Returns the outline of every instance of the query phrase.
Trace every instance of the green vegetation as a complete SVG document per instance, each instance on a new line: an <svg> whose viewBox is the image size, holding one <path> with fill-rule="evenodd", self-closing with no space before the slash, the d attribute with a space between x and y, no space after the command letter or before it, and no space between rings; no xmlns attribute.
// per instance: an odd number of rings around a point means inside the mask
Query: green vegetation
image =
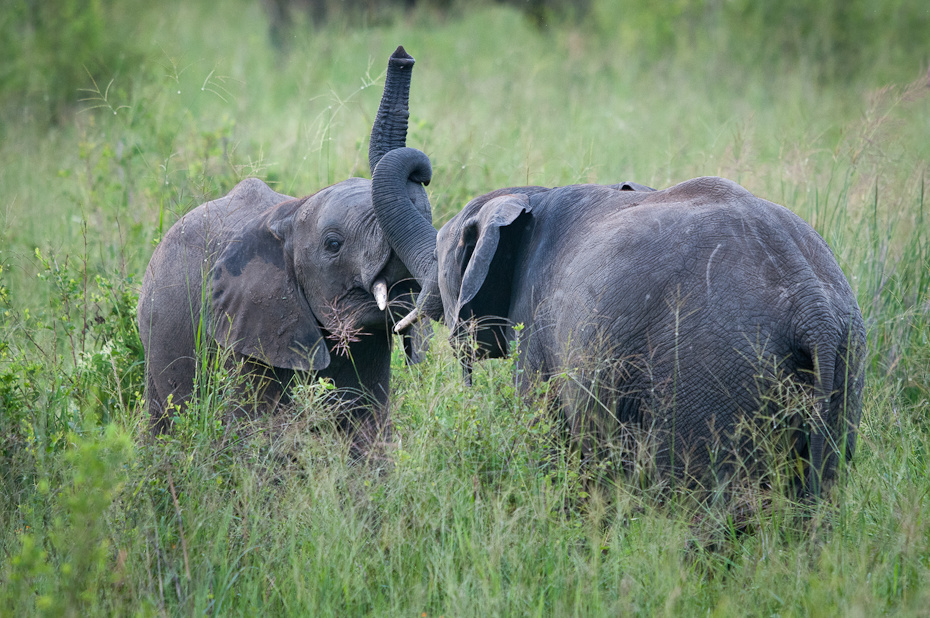
<svg viewBox="0 0 930 618"><path fill-rule="evenodd" d="M399 13L379 24L292 29L286 52L272 47L261 3L91 3L87 12L50 12L62 37L55 40L32 12L42 4L13 1L1 14L0 129L0 615L242 614L382 615L925 614L930 580L930 223L926 196L930 155L929 13L923 2L825 3L675 2L655 13L647 3L591 1L587 14L563 26L536 23L508 5ZM741 521L631 480L595 483L554 435L540 404L515 399L508 362L483 363L466 389L449 346L437 336L428 362L408 369L395 357L393 467L387 472L347 463L347 451L320 402L323 384L303 386L294 409L250 423L222 425L229 375L206 376L214 385L169 436L155 440L146 431L140 347L134 322L136 289L155 242L185 212L254 174L295 196L367 170L367 136L378 102L385 60L399 43L416 57L408 144L424 149L435 163L431 197L440 224L473 196L502 186L633 180L661 188L698 175L723 175L807 218L830 243L856 291L868 325L869 359L859 450L833 505L756 504Z"/></svg>

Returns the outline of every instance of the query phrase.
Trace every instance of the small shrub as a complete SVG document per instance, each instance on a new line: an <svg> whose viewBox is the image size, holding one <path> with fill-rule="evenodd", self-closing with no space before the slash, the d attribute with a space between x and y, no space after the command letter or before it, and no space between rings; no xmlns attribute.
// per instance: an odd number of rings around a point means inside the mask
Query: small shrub
<svg viewBox="0 0 930 618"><path fill-rule="evenodd" d="M50 523L40 515L38 521L33 520L19 536L20 549L13 557L5 577L11 584L4 595L5 604L13 615L77 615L81 609L88 610L97 606L103 589L110 583L113 574L108 568L114 558L111 551L108 513L128 477L128 468L133 456L132 440L111 424L99 437L83 438L73 434L69 435L68 442L73 445L64 458L60 489L54 491L48 478L38 481L38 494L54 504Z"/></svg>

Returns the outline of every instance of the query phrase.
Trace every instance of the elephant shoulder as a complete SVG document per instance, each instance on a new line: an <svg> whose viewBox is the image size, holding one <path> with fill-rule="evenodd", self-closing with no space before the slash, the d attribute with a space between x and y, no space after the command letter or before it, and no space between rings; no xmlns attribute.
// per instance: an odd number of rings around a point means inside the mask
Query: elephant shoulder
<svg viewBox="0 0 930 618"><path fill-rule="evenodd" d="M679 202L691 205L720 204L737 204L756 199L754 195L742 186L728 179L712 176L706 176L688 180L661 191L649 194L644 203L650 202L657 203Z"/></svg>
<svg viewBox="0 0 930 618"><path fill-rule="evenodd" d="M238 183L229 193L226 197L262 204L272 205L292 199L292 197L277 192L266 183L260 179L256 178L246 178Z"/></svg>
<svg viewBox="0 0 930 618"><path fill-rule="evenodd" d="M295 200L295 198L276 192L263 181L257 178L248 178L241 181L224 197L204 205L206 210L213 215L223 217L227 224L234 225L236 221L243 220L265 212L270 208L285 201Z"/></svg>
<svg viewBox="0 0 930 618"><path fill-rule="evenodd" d="M175 244L189 245L193 243L199 246L204 241L220 242L225 237L234 233L250 220L282 202L295 200L292 197L278 193L261 180L256 178L249 178L239 182L232 190L223 197L203 203L180 217L165 234L159 246L165 245L169 247Z"/></svg>

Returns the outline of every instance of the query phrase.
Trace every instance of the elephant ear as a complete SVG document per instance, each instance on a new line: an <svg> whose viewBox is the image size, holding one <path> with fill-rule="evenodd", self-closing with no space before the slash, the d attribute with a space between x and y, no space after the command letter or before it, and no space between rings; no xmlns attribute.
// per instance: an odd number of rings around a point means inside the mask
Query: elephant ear
<svg viewBox="0 0 930 618"><path fill-rule="evenodd" d="M464 220L455 251L455 265L461 278L455 304L446 303L446 322L453 331L460 321L474 318L479 321L478 341L485 356L498 357L507 353L503 330L509 309L515 265L515 256L522 227L519 223L531 210L528 194L509 194L489 200Z"/></svg>
<svg viewBox="0 0 930 618"><path fill-rule="evenodd" d="M288 241L295 216L304 200L292 200L278 205L246 224L228 243L211 270L208 291L211 303L210 335L221 345L275 367L306 371L324 369L330 364L330 356L317 320L298 286Z"/></svg>

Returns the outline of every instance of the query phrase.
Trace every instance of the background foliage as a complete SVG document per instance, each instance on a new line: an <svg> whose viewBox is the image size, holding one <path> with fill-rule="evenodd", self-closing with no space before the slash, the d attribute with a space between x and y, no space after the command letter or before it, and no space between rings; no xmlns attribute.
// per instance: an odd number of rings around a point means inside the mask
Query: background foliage
<svg viewBox="0 0 930 618"><path fill-rule="evenodd" d="M314 16L310 3L290 3L290 18L276 23L273 4L242 0L229 3L5 0L0 12L0 353L0 614L257 613L416 615L525 614L919 614L926 608L930 561L930 514L927 510L930 382L930 244L925 201L930 127L928 8L916 1L860 2L629 1L466 3L425 0L391 3L345 2ZM367 136L379 99L386 57L401 43L416 57L409 143L429 153L436 171L429 191L439 225L473 196L501 186L633 180L661 188L697 175L724 175L804 216L827 239L855 289L868 324L869 351L866 401L857 456L834 506L760 502L737 520L631 481L596 484L554 437L539 404L516 401L505 361L480 366L472 389L460 386L456 362L440 334L426 364L407 369L395 358L394 405L397 444L390 472L353 465L320 400L325 385L306 384L295 408L253 423L223 426L224 388L214 388L166 438L151 439L142 407L142 356L134 319L138 282L155 243L179 216L251 175L287 194L306 194L351 175L367 175Z"/></svg>

